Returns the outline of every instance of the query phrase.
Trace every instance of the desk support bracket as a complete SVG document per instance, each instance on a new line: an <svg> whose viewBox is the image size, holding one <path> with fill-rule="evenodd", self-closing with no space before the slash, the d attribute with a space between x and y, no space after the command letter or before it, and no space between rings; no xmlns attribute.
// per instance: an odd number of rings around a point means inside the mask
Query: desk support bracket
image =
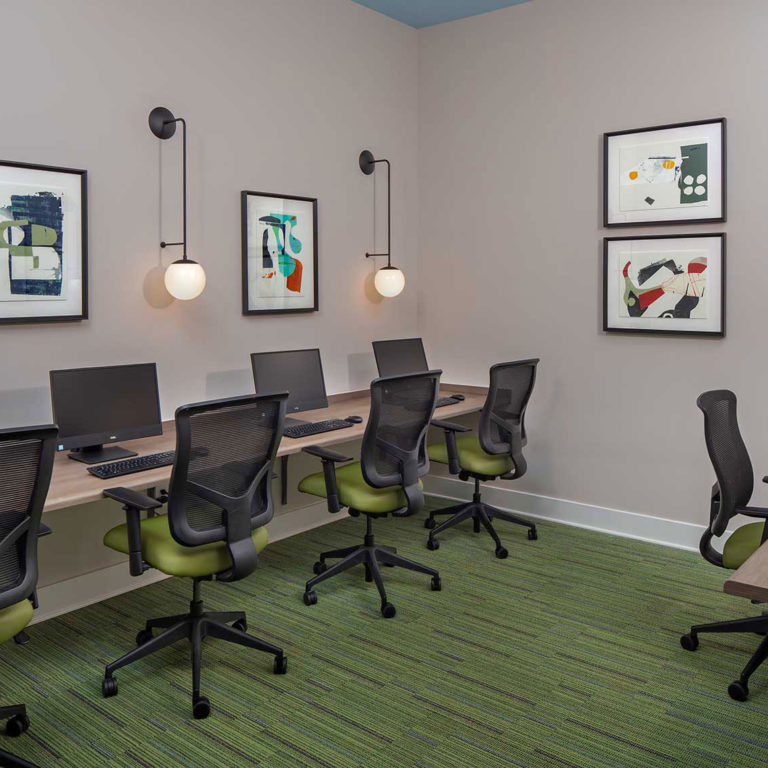
<svg viewBox="0 0 768 768"><path fill-rule="evenodd" d="M286 506L288 501L288 462L289 456L285 455L281 457L281 502L282 506Z"/></svg>

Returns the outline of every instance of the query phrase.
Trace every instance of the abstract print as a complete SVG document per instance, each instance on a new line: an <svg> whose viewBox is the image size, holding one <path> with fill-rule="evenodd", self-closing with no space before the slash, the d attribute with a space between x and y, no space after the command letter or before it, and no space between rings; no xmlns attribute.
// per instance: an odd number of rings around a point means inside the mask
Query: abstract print
<svg viewBox="0 0 768 768"><path fill-rule="evenodd" d="M259 221L265 224L262 235L262 264L261 279L266 280L276 280L279 273L285 280L285 290L300 295L302 288L303 264L296 256L300 254L303 246L301 241L293 235L293 231L297 223L297 216L289 214L271 213L266 216L260 217Z"/></svg>
<svg viewBox="0 0 768 768"><path fill-rule="evenodd" d="M703 140L694 143L681 144L668 141L621 148L619 168L620 210L627 212L662 208L667 209L706 204L708 197L708 143Z"/></svg>
<svg viewBox="0 0 768 768"><path fill-rule="evenodd" d="M700 251L659 252L649 252L633 255L629 253L622 254L621 287L623 297L620 314L625 317L637 318L646 317L684 319L697 318L702 319L707 317L707 255Z"/></svg>
<svg viewBox="0 0 768 768"><path fill-rule="evenodd" d="M317 199L311 198L244 191L241 195L243 234L243 314L286 312L305 312L318 311L317 283Z"/></svg>
<svg viewBox="0 0 768 768"><path fill-rule="evenodd" d="M6 273L1 280L0 301L55 299L65 299L63 232L64 218L62 204L62 194L49 191L40 191L30 194L4 193L0 186L0 255L7 250L7 257L1 260L2 268Z"/></svg>

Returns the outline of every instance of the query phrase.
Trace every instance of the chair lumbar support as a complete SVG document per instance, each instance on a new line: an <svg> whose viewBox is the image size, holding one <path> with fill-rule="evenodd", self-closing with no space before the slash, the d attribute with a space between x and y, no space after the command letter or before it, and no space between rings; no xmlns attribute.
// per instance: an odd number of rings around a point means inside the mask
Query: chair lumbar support
<svg viewBox="0 0 768 768"><path fill-rule="evenodd" d="M438 571L429 568L397 554L395 548L376 544L372 528L372 517L377 515L366 514L366 532L363 545L344 548L321 553L318 561L313 565L316 576L307 582L303 598L307 606L316 605L318 597L314 587L320 583L360 564L365 566L365 578L367 582L375 582L381 598L381 612L384 618L393 618L396 613L395 606L388 601L379 564L389 567L401 567L431 576L431 590L440 592L442 584ZM329 567L325 560L340 558L339 562ZM354 517L360 514L358 510L349 510Z"/></svg>
<svg viewBox="0 0 768 768"><path fill-rule="evenodd" d="M193 716L197 719L205 719L210 713L210 701L200 693L200 676L203 638L212 637L275 655L273 668L274 674L285 674L287 670L287 658L280 648L247 633L247 620L244 612L205 612L200 594L200 583L211 579L211 577L200 577L193 580L193 593L189 613L147 620L145 627L136 636L137 647L106 667L101 691L106 698L118 694L117 678L113 675L118 669L146 657L183 639L190 640L193 648ZM163 630L160 634L154 635L155 628Z"/></svg>
<svg viewBox="0 0 768 768"><path fill-rule="evenodd" d="M440 533L468 519L472 519L474 532L479 533L481 525L494 540L496 547L495 552L496 558L503 559L508 558L508 551L503 545L492 523L496 518L528 528L528 540L537 540L538 536L535 524L512 513L491 506L484 503L481 498L480 487L480 479L475 477L475 487L472 501L442 509L431 510L425 522L425 528L430 530L426 548L434 551L439 548L439 540L435 537ZM451 515L449 519L438 525L434 518L439 515Z"/></svg>

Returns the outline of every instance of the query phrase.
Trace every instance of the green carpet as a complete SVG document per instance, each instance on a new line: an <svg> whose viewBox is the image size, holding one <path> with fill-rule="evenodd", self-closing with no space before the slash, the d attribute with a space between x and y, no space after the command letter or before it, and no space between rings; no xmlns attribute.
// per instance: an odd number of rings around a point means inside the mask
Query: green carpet
<svg viewBox="0 0 768 768"><path fill-rule="evenodd" d="M102 666L128 649L145 618L186 610L190 583L176 579L153 585L31 628L32 641L23 647L8 642L0 650L0 697L4 703L27 701L33 728L19 739L0 737L0 744L43 767L243 768L247 766L350 768L472 768L476 766L547 768L747 767L768 765L768 667L754 675L749 703L732 702L725 691L760 640L755 636L703 636L697 653L683 652L677 639L691 622L735 618L755 612L749 602L721 594L725 574L695 554L558 525L541 524L539 541L529 543L522 528L498 523L510 558L496 561L489 537L473 534L469 523L442 535L439 552L426 551L422 515L409 519L375 521L379 541L441 570L443 592L430 592L429 578L396 569L383 570L398 615L390 621L379 617L377 593L357 569L320 586L318 605L305 608L300 596L318 551L361 541L364 521L348 519L269 546L256 573L239 584L206 584L203 589L209 609L247 609L251 632L283 646L289 658L289 675L273 676L271 657L209 639L204 648L203 689L214 710L206 722L191 719L189 649L181 643L117 674L121 693L108 701L100 696Z"/></svg>

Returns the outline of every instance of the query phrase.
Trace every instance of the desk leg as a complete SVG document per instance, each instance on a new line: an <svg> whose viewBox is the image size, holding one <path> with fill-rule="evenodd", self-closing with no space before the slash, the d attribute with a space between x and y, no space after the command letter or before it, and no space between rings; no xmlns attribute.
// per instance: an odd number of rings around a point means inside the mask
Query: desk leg
<svg viewBox="0 0 768 768"><path fill-rule="evenodd" d="M288 461L289 457L286 455L281 457L281 504L286 507L288 500Z"/></svg>

